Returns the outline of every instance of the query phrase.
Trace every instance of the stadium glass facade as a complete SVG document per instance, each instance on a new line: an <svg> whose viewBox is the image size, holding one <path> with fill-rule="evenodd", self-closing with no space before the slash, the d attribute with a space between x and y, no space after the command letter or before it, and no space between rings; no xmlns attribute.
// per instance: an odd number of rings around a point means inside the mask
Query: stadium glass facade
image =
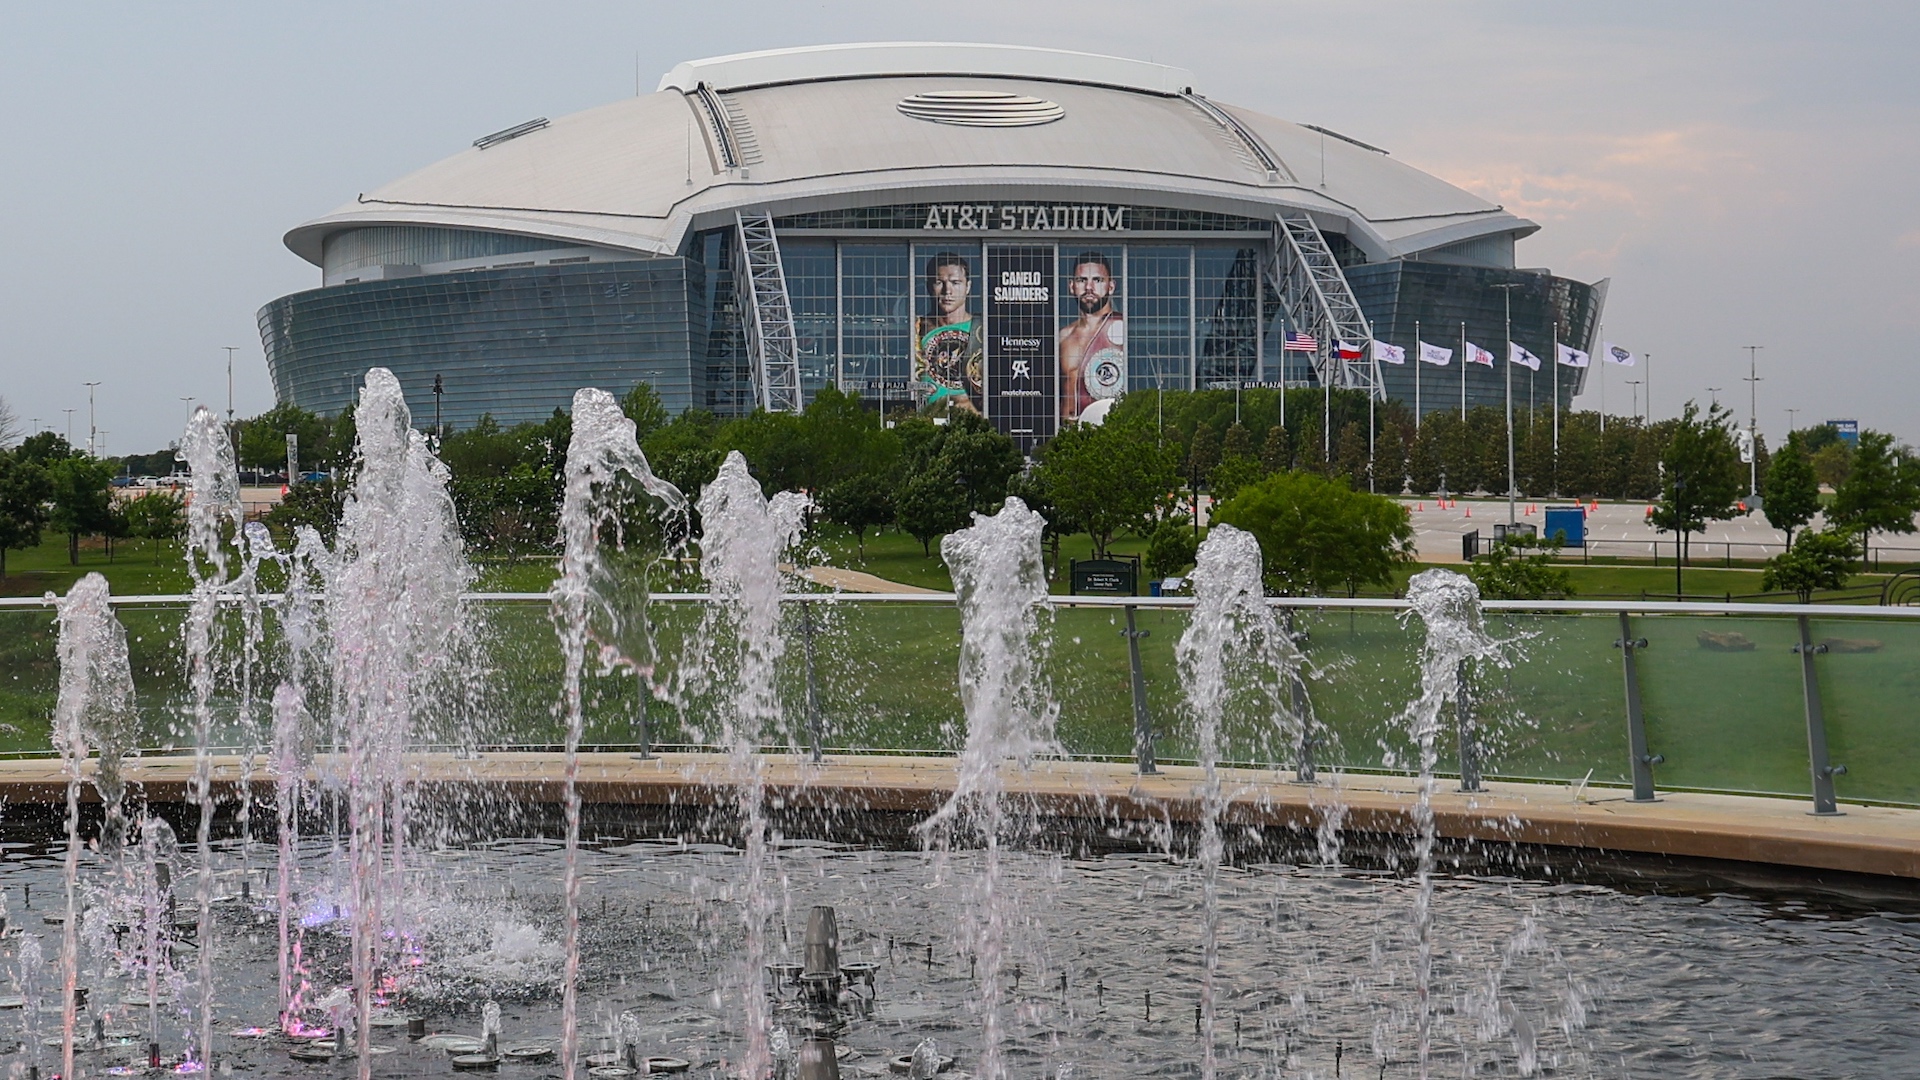
<svg viewBox="0 0 1920 1080"><path fill-rule="evenodd" d="M423 425L433 416L433 378L444 379L443 422L468 427L485 413L504 424L543 419L586 384L622 393L639 381L652 383L672 411L695 407L733 416L752 410L755 399L736 280L737 234L729 227L693 232L678 256L583 262L576 257L421 274L437 258L539 258L534 242L514 236L495 241L452 230L385 227L329 245L329 270L336 275L403 265L409 276L346 283L283 297L260 311L260 327L279 398L328 414L348 406L369 366L394 369ZM1275 239L1266 222L1211 213L1131 207L1127 229L1019 237L1017 250L1050 266L1042 325L1064 342L1080 311L1072 279L1084 259L1096 259L1111 280L1103 343L1121 356L1119 389L1203 389L1245 384L1316 385L1308 356L1279 348L1288 327L1268 275ZM988 302L987 263L1009 247L998 236L926 230L926 204L776 218L806 397L834 384L888 410L927 401L921 341L932 314L932 268L958 266L970 290L963 315L979 317L990 333L997 308ZM1553 341L1588 341L1599 304L1595 288L1535 271L1404 260L1368 264L1336 234L1329 239L1378 338L1414 350L1415 334L1457 352L1453 367L1420 369L1419 402L1428 410L1485 404L1505 401L1505 370L1458 364L1461 335L1505 359L1504 284L1513 281L1513 339L1547 362L1539 373L1515 371L1515 405L1549 405L1554 388ZM1388 396L1412 405L1416 397L1414 366L1381 366ZM1562 368L1558 388L1564 408L1577 390L1578 371ZM995 405L977 384L969 391L991 416Z"/></svg>

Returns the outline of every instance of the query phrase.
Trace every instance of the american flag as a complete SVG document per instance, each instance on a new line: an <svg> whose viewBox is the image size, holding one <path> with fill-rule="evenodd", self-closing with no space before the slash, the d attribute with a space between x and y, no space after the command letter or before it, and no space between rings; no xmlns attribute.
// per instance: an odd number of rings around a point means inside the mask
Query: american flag
<svg viewBox="0 0 1920 1080"><path fill-rule="evenodd" d="M1284 340L1283 351L1314 352L1318 350L1318 342L1312 335L1301 333L1287 333Z"/></svg>

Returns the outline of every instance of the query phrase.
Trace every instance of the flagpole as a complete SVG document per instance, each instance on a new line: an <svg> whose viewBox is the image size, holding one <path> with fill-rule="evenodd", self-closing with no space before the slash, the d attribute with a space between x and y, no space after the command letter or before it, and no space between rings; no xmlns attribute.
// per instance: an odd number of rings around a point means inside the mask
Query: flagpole
<svg viewBox="0 0 1920 1080"><path fill-rule="evenodd" d="M1599 379L1600 409L1599 433L1604 436L1607 416L1606 409L1604 375L1606 363L1603 355L1602 362L1597 369L1600 373ZM1604 324L1600 324L1597 328L1600 332L1601 340L1604 348ZM1593 369L1590 353L1589 368Z"/></svg>
<svg viewBox="0 0 1920 1080"><path fill-rule="evenodd" d="M1556 457L1556 494L1557 492L1557 455L1559 447L1559 434L1560 424L1558 390L1559 344L1557 336L1557 321L1552 329L1553 385L1553 447Z"/></svg>
<svg viewBox="0 0 1920 1080"><path fill-rule="evenodd" d="M1459 355L1462 361L1461 366L1462 375L1461 386L1461 418L1464 423L1467 417L1467 369L1469 362L1465 320L1461 324L1461 331Z"/></svg>
<svg viewBox="0 0 1920 1080"><path fill-rule="evenodd" d="M1327 378L1326 373L1329 366L1326 361L1324 341L1319 344L1321 363L1320 368L1323 387L1323 456L1330 469L1332 464L1331 443L1331 418L1330 414L1331 400L1331 380Z"/></svg>
<svg viewBox="0 0 1920 1080"><path fill-rule="evenodd" d="M1416 436L1420 430L1422 419L1420 381L1420 366L1424 362L1421 335L1420 323L1417 319L1415 323L1416 335L1416 347L1414 351L1415 394Z"/></svg>
<svg viewBox="0 0 1920 1080"><path fill-rule="evenodd" d="M1513 365L1513 344L1511 332L1511 293L1514 288L1520 287L1519 283L1506 283L1493 286L1502 289L1504 306L1504 328L1508 358L1504 366L1506 442L1508 479L1509 525L1510 535L1517 523L1516 514L1517 487L1515 463L1514 430L1512 413L1513 395L1511 372Z"/></svg>

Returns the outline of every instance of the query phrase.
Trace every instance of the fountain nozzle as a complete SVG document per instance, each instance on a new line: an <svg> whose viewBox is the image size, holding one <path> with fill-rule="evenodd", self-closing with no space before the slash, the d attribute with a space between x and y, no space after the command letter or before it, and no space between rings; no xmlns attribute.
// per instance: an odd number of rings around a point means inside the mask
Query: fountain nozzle
<svg viewBox="0 0 1920 1080"><path fill-rule="evenodd" d="M829 1037L810 1037L803 1043L798 1056L798 1080L840 1080L835 1042Z"/></svg>
<svg viewBox="0 0 1920 1080"><path fill-rule="evenodd" d="M806 993L815 999L830 1001L838 994L843 978L839 962L837 921L834 907L818 904L810 910L804 942L804 964L800 980Z"/></svg>

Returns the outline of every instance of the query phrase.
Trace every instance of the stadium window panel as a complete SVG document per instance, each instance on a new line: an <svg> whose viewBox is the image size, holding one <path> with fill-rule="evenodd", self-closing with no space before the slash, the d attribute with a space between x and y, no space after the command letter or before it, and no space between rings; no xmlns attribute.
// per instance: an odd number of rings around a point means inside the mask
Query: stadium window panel
<svg viewBox="0 0 1920 1080"><path fill-rule="evenodd" d="M830 241L783 239L781 243L782 263L794 316L803 394L808 401L821 388L834 380L838 364L837 282L835 245Z"/></svg>
<svg viewBox="0 0 1920 1080"><path fill-rule="evenodd" d="M840 249L843 367L846 390L860 392L866 399L878 401L882 395L903 400L907 389L913 291L908 244L843 244Z"/></svg>
<svg viewBox="0 0 1920 1080"><path fill-rule="evenodd" d="M1258 364L1260 275L1258 267L1258 252L1256 248L1205 245L1195 248L1194 267L1196 378L1201 387L1220 382L1246 381L1256 378Z"/></svg>
<svg viewBox="0 0 1920 1080"><path fill-rule="evenodd" d="M1188 389L1192 369L1192 248L1185 245L1130 245L1126 250L1124 278L1121 287L1127 324L1129 389Z"/></svg>

